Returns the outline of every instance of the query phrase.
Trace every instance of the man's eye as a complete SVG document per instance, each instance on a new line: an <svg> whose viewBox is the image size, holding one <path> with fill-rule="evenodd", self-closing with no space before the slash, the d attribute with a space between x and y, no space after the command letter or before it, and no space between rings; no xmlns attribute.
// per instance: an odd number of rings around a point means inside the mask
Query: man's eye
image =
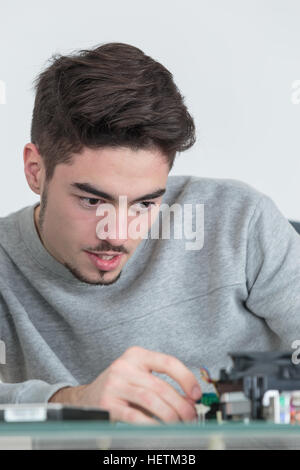
<svg viewBox="0 0 300 470"><path fill-rule="evenodd" d="M152 205L156 205L155 204L154 202L145 201L145 202L138 203L142 205L142 208L148 208Z"/></svg>
<svg viewBox="0 0 300 470"><path fill-rule="evenodd" d="M98 202L102 200L95 198L81 197L79 198L85 207L97 207Z"/></svg>
<svg viewBox="0 0 300 470"><path fill-rule="evenodd" d="M145 201L144 202L140 202L133 205L129 208L129 215L135 215L138 213L144 213L153 206L157 205L156 204L155 202Z"/></svg>
<svg viewBox="0 0 300 470"><path fill-rule="evenodd" d="M140 202L133 205L129 208L129 212L132 209L134 213L139 212L146 212L151 206L155 206L156 204L155 202L147 201L143 201L145 202ZM80 200L85 207L89 208L93 208L98 207L99 203L106 203L100 199L96 198L83 197L79 197Z"/></svg>

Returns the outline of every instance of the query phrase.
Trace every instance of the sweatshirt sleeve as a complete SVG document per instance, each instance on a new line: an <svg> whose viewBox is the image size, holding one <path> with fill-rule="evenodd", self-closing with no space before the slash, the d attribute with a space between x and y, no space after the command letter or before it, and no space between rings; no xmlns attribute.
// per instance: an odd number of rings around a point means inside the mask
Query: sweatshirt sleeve
<svg viewBox="0 0 300 470"><path fill-rule="evenodd" d="M254 314L265 319L268 325L280 338L285 349L290 350L294 340L300 339L300 236L288 220L281 212L270 197L263 195L259 200L249 223L248 232L246 264L246 277L248 296L245 305Z"/></svg>
<svg viewBox="0 0 300 470"><path fill-rule="evenodd" d="M47 403L54 393L60 389L66 387L79 385L77 381L71 375L48 345L41 335L37 335L35 327L29 320L27 313L24 307L18 300L5 282L5 278L0 277L0 390L0 403L5 404L32 403ZM10 374L14 367L18 367L18 354L10 354L14 349L15 344L18 345L18 338L16 332L22 326L25 330L25 325L27 330L27 338L33 338L30 344L24 344L24 355L27 354L27 359L28 363L40 360L39 364L46 363L52 373L47 374L49 379L42 375L36 374L36 376L22 374L25 380L21 381L14 380L15 375ZM9 337L10 327L15 334L5 344L5 338Z"/></svg>
<svg viewBox="0 0 300 470"><path fill-rule="evenodd" d="M33 379L18 383L0 383L0 403L5 404L30 403L47 403L48 401L55 392L64 387L75 385L67 382L61 382L54 384L49 384L44 381L36 379Z"/></svg>

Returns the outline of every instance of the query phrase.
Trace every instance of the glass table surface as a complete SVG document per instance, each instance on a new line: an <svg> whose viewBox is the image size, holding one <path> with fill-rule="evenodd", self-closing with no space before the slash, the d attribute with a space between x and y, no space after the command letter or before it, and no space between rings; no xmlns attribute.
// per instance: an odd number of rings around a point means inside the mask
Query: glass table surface
<svg viewBox="0 0 300 470"><path fill-rule="evenodd" d="M203 423L188 423L180 422L172 424L166 423L155 425L138 425L120 422L114 423L102 421L57 421L8 423L4 422L0 423L0 449L95 449L102 450L125 449L152 449L175 450L192 449L196 450L211 449L300 449L300 424L275 424L263 421L237 422L224 422L220 424L216 421L210 420Z"/></svg>

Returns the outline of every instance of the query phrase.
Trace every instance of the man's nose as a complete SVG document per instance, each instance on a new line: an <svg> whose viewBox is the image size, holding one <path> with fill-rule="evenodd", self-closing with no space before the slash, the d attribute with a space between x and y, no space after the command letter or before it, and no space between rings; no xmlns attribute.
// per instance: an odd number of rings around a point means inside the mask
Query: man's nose
<svg viewBox="0 0 300 470"><path fill-rule="evenodd" d="M97 230L96 228L98 238L105 239L111 244L116 246L121 245L128 240L128 226L129 224L128 211L123 209L118 209L110 210L107 216L101 218L97 225Z"/></svg>

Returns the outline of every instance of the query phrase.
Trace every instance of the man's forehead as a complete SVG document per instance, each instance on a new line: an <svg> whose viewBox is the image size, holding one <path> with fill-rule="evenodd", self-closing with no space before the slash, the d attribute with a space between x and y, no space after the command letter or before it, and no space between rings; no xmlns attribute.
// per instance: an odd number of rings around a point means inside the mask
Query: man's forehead
<svg viewBox="0 0 300 470"><path fill-rule="evenodd" d="M169 171L169 166L165 159L161 158L157 158L157 154L151 153L149 159L145 158L145 150L137 159L129 160L125 158L128 153L128 148L123 156L121 151L111 154L107 153L104 158L99 159L99 155L105 155L98 151L92 151L89 149L86 153L76 156L71 162L63 164L57 166L56 170L59 184L63 183L63 186L113 201L118 199L120 195L127 196L128 200L134 200L159 197L164 193ZM117 159L110 157L117 155ZM149 161L153 163L149 167ZM148 161L145 167L145 160ZM118 159L121 154L122 158ZM136 151L133 155L137 155Z"/></svg>
<svg viewBox="0 0 300 470"><path fill-rule="evenodd" d="M111 150L104 149L102 150L89 150L80 154L74 154L71 160L57 165L56 169L62 178L70 177L77 180L80 177L92 178L97 175L103 179L108 178L113 178L119 185L127 182L136 180L136 185L139 179L150 180L152 179L157 180L166 178L170 170L168 160L160 153L142 150L131 152L128 149L124 150Z"/></svg>
<svg viewBox="0 0 300 470"><path fill-rule="evenodd" d="M157 148L149 149L139 149L133 150L126 147L105 147L95 149L85 148L78 154L74 154L73 164L83 167L86 165L95 165L104 166L108 169L121 167L126 168L129 164L132 169L132 164L137 169L154 165L157 166L169 166L168 160L164 154Z"/></svg>

